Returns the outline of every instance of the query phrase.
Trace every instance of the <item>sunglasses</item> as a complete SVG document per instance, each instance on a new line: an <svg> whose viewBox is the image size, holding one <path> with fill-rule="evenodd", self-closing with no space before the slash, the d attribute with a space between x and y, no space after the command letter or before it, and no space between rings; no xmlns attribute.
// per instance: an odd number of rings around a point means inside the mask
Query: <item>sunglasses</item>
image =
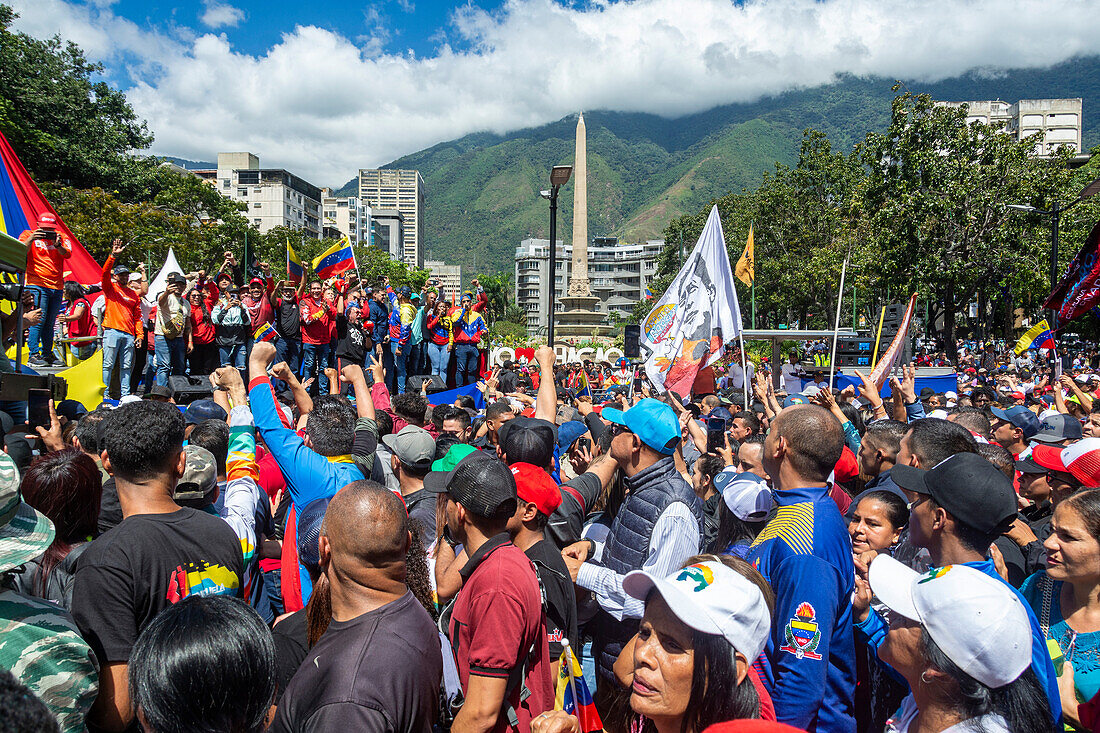
<svg viewBox="0 0 1100 733"><path fill-rule="evenodd" d="M623 425L617 424L612 424L611 429L610 427L612 437L616 437L622 434L627 433L633 433L630 429Z"/></svg>
<svg viewBox="0 0 1100 733"><path fill-rule="evenodd" d="M1059 483L1064 484L1072 488L1078 488L1083 484L1071 478L1067 479L1065 474L1061 472L1048 470L1045 474L1048 484L1056 482Z"/></svg>

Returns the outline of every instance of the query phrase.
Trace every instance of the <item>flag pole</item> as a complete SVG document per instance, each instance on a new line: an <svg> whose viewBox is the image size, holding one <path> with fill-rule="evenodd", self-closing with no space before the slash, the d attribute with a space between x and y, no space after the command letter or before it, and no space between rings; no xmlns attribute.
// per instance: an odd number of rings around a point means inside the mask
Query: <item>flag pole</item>
<svg viewBox="0 0 1100 733"><path fill-rule="evenodd" d="M838 292L838 298L830 359L829 389L831 391L833 387L836 368L835 362L840 321L846 271L850 256L851 246L850 244L844 262Z"/></svg>
<svg viewBox="0 0 1100 733"><path fill-rule="evenodd" d="M873 370L877 363L877 360L884 321L886 306L883 306L881 310L879 323L877 328L875 345L872 360L871 369Z"/></svg>
<svg viewBox="0 0 1100 733"><path fill-rule="evenodd" d="M749 380L747 372L747 356L744 342L743 328L738 330L738 336L741 354L744 410L749 411L749 400L748 396L749 392Z"/></svg>
<svg viewBox="0 0 1100 733"><path fill-rule="evenodd" d="M565 645L568 668L567 672L570 690L573 698L574 708L574 714L579 714L580 702L576 689L576 684L573 673L574 664L572 652L567 640Z"/></svg>
<svg viewBox="0 0 1100 733"><path fill-rule="evenodd" d="M751 283L751 316L752 328L755 329L756 328L755 315L755 276Z"/></svg>

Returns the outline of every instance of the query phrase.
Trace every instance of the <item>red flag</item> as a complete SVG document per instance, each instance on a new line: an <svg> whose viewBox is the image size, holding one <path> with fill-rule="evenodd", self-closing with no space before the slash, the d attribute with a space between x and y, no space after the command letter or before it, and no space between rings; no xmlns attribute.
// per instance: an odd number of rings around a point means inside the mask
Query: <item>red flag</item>
<svg viewBox="0 0 1100 733"><path fill-rule="evenodd" d="M1048 298L1043 307L1057 311L1059 324L1065 323L1082 315L1100 303L1100 223L1097 223L1090 232L1081 250L1070 264L1066 273Z"/></svg>
<svg viewBox="0 0 1100 733"><path fill-rule="evenodd" d="M0 230L17 239L24 231L36 228L40 214L51 213L56 217L58 232L72 241L72 254L65 262L65 278L86 285L100 282L102 269L80 243L40 191L2 133L0 133Z"/></svg>

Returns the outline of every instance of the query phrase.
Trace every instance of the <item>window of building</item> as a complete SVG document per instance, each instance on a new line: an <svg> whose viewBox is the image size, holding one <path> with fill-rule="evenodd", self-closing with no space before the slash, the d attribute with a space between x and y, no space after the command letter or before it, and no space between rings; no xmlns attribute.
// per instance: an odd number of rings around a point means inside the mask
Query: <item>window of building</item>
<svg viewBox="0 0 1100 733"><path fill-rule="evenodd" d="M262 206L261 202L254 202L253 204L253 208L258 209L262 207Z"/></svg>
<svg viewBox="0 0 1100 733"><path fill-rule="evenodd" d="M248 194L248 189L246 188L238 188L237 191L237 195L242 197L246 197Z"/></svg>
<svg viewBox="0 0 1100 733"><path fill-rule="evenodd" d="M260 225L261 223L261 219L257 218L256 218L252 220L255 225Z"/></svg>
<svg viewBox="0 0 1100 733"><path fill-rule="evenodd" d="M259 194L263 191L262 190L260 187L257 187L253 188L253 193L258 195Z"/></svg>
<svg viewBox="0 0 1100 733"><path fill-rule="evenodd" d="M223 188L228 189L231 187L231 181L228 179L223 179L222 183L223 187Z"/></svg>

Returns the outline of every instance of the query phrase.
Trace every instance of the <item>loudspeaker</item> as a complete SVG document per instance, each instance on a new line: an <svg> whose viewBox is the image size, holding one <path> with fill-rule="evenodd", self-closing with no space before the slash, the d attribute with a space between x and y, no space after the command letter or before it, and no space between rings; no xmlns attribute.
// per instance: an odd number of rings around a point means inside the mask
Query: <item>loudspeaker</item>
<svg viewBox="0 0 1100 733"><path fill-rule="evenodd" d="M836 367L870 367L871 363L871 354L860 355L848 354L842 354L838 353L836 357Z"/></svg>
<svg viewBox="0 0 1100 733"><path fill-rule="evenodd" d="M187 404L196 400L206 398L212 398L213 389L207 376L197 376L175 375L168 378L167 386L172 391L174 400L178 404Z"/></svg>
<svg viewBox="0 0 1100 733"><path fill-rule="evenodd" d="M406 391L413 392L420 392L424 383L427 382L426 394L432 394L448 390L444 380L437 375L420 375L408 377L406 387Z"/></svg>
<svg viewBox="0 0 1100 733"><path fill-rule="evenodd" d="M640 336L640 324L624 325L624 356L627 358L640 358L640 348L639 344Z"/></svg>

